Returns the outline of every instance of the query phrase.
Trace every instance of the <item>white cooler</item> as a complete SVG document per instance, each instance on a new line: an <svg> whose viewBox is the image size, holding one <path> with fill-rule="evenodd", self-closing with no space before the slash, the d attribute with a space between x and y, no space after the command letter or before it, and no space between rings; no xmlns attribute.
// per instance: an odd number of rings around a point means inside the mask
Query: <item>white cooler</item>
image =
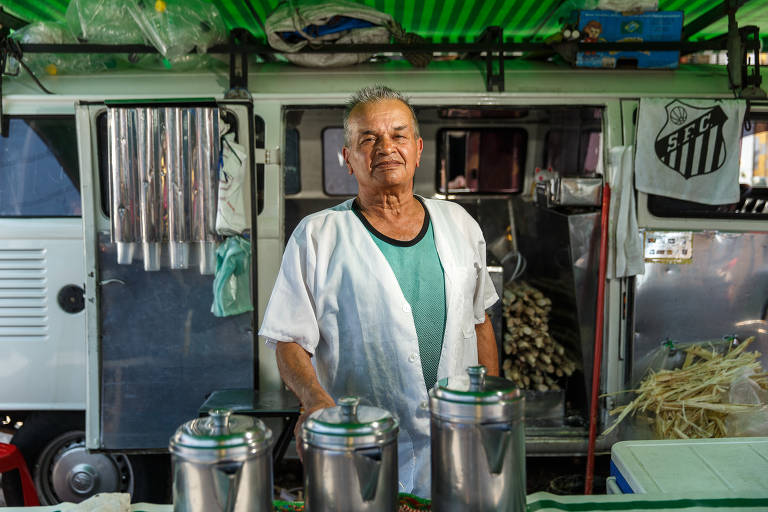
<svg viewBox="0 0 768 512"><path fill-rule="evenodd" d="M608 493L675 493L692 491L715 492L722 490L728 492L768 490L768 437L754 438L733 438L653 441L625 441L614 444L611 451L610 471L611 475L607 484Z"/></svg>

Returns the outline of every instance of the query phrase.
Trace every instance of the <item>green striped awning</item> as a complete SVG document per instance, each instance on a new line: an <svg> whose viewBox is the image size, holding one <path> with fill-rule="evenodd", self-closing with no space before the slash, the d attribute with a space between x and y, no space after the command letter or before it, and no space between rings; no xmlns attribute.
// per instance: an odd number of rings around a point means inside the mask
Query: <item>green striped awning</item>
<svg viewBox="0 0 768 512"><path fill-rule="evenodd" d="M408 30L438 42L455 42L472 41L488 26L502 26L507 40L517 42L542 40L559 29L562 20L574 2L562 0L355 0L360 3L390 14ZM695 41L721 35L727 32L727 19L718 15L724 0L659 0L659 10L683 10L685 25L702 17L712 21L704 24L689 38ZM246 28L257 38L264 40L261 24L281 0L209 0L217 7L229 28ZM7 13L26 21L63 21L68 0L0 0L0 5ZM743 4L737 14L739 25L759 25L763 37L768 36L768 0L742 0ZM164 0L169 4L176 2L183 4L183 0Z"/></svg>

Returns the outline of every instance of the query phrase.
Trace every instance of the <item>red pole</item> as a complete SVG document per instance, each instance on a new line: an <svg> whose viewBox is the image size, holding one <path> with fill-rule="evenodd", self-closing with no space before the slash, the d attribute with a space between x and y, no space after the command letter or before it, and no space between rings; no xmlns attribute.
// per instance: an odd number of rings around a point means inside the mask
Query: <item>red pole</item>
<svg viewBox="0 0 768 512"><path fill-rule="evenodd" d="M604 302L608 247L608 223L610 199L610 189L607 183L603 183L601 214L601 228L598 279L597 304L595 327L594 358L593 362L588 449L584 494L591 495L593 490L595 445L597 431L599 389L602 359L604 320Z"/></svg>

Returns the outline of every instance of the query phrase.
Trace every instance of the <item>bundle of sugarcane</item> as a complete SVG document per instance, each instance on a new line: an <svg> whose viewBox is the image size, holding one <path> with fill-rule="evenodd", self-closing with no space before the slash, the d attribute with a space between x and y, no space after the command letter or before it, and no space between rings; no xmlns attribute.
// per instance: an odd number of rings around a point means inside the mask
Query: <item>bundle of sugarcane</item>
<svg viewBox="0 0 768 512"><path fill-rule="evenodd" d="M549 314L551 310L551 300L547 298L539 291L525 282L514 281L505 288L503 296L503 312L507 328L504 337L503 347L505 356L502 366L505 378L514 381L520 389L535 389L541 391L560 389L559 381L564 376L570 376L576 368L575 364L568 356L563 346L552 338L549 332Z"/></svg>
<svg viewBox="0 0 768 512"><path fill-rule="evenodd" d="M723 353L697 345L684 349L686 357L681 368L650 373L634 391L638 396L628 404L611 410L610 415L619 415L613 425L603 433L608 434L630 414L645 417L652 423L657 439L713 438L726 436L725 418L728 414L748 411L760 406L751 404L728 404L728 391L734 380L745 375L763 389L768 389L768 373L764 373L759 360L760 352L745 352L746 347L755 340L751 337L735 347L731 346Z"/></svg>

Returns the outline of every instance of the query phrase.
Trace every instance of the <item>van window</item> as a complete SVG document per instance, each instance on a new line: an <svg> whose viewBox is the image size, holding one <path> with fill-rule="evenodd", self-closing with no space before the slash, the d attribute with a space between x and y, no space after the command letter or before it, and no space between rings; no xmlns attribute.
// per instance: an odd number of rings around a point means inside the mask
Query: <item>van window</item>
<svg viewBox="0 0 768 512"><path fill-rule="evenodd" d="M740 175L740 183L751 187L768 188L768 113L762 118L752 119L745 129L742 137L741 150Z"/></svg>
<svg viewBox="0 0 768 512"><path fill-rule="evenodd" d="M468 129L441 129L437 138L440 143L438 176L439 190L444 193L493 192L515 193L521 191L522 179L522 171L525 161L527 142L527 133L523 128L472 128Z"/></svg>
<svg viewBox="0 0 768 512"><path fill-rule="evenodd" d="M77 217L81 215L76 131L74 116L60 117L14 117L9 120L9 137L0 137L0 217Z"/></svg>
<svg viewBox="0 0 768 512"><path fill-rule="evenodd" d="M544 167L550 169L562 176L582 176L602 173L601 164L602 134L600 130L555 129L548 132L545 137L544 152ZM579 158L572 158L577 154Z"/></svg>
<svg viewBox="0 0 768 512"><path fill-rule="evenodd" d="M295 194L301 192L301 178L299 148L300 142L298 129L294 128L287 128L285 134L285 154L284 177L284 194Z"/></svg>
<svg viewBox="0 0 768 512"><path fill-rule="evenodd" d="M330 127L323 130L322 135L323 171L323 186L326 194L331 195L353 196L357 194L358 190L357 182L354 176L350 175L343 159L342 152L342 148L344 145L344 131L342 127Z"/></svg>

